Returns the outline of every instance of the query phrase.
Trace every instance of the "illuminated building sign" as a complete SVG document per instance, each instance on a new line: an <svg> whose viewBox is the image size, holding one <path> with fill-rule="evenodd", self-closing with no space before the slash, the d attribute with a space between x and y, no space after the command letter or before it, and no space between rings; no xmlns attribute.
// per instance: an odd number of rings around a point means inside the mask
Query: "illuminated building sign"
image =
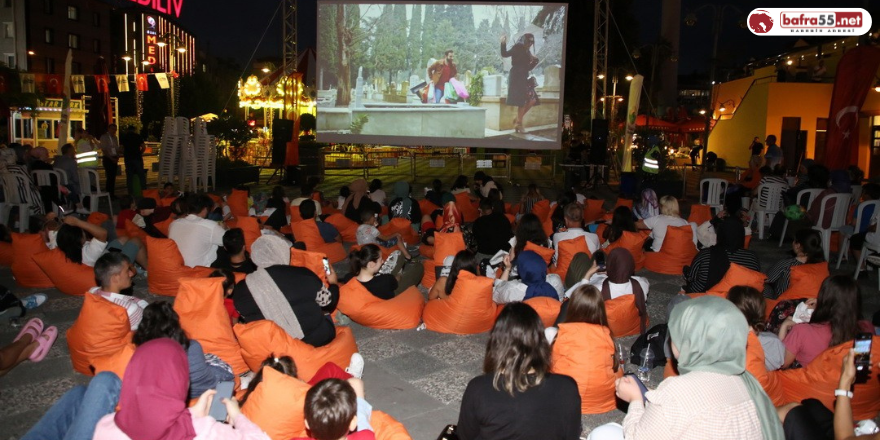
<svg viewBox="0 0 880 440"><path fill-rule="evenodd" d="M184 0L130 0L143 6L149 7L158 12L165 14L172 15L179 18Z"/></svg>
<svg viewBox="0 0 880 440"><path fill-rule="evenodd" d="M157 30L158 28L157 17L150 15L145 15L144 34L144 38L145 60L149 62L149 64L155 64L157 61L158 46L157 45L158 34Z"/></svg>

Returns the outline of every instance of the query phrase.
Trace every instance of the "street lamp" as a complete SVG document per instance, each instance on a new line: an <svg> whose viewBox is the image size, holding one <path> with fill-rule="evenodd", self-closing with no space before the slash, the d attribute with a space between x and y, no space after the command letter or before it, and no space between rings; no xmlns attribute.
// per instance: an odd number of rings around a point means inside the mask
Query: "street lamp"
<svg viewBox="0 0 880 440"><path fill-rule="evenodd" d="M156 44L163 49L166 46L172 46L177 52L182 54L186 52L186 47L181 39L176 35L172 33L166 33L161 35ZM176 54L169 53L169 63L168 67L171 74L169 79L170 85L170 94L171 114L172 118L176 116L175 89L175 66Z"/></svg>

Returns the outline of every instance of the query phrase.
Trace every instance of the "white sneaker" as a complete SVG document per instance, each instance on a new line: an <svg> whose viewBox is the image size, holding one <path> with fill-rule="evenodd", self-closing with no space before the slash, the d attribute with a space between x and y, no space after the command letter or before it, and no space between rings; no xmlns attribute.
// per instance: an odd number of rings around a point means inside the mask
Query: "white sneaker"
<svg viewBox="0 0 880 440"><path fill-rule="evenodd" d="M549 327L548 327L544 329L545 336L549 344L553 343L558 332L558 328L553 326Z"/></svg>
<svg viewBox="0 0 880 440"><path fill-rule="evenodd" d="M353 353L351 357L349 366L344 370L349 374L350 374L356 378L360 379L362 378L365 364L364 358L358 353Z"/></svg>

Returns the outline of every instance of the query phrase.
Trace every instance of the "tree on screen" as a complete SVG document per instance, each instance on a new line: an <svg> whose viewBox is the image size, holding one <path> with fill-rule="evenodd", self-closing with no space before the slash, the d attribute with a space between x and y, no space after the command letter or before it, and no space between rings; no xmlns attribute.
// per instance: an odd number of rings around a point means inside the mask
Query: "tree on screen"
<svg viewBox="0 0 880 440"><path fill-rule="evenodd" d="M389 85L394 79L393 75L394 71L405 69L406 57L406 31L407 25L405 15L405 6L399 4L393 5L388 4L384 6L375 29L375 35L372 61L376 70L380 72L387 72L388 81Z"/></svg>
<svg viewBox="0 0 880 440"><path fill-rule="evenodd" d="M422 4L414 4L412 10L409 25L409 35L407 41L407 64L411 71L417 71L422 59Z"/></svg>

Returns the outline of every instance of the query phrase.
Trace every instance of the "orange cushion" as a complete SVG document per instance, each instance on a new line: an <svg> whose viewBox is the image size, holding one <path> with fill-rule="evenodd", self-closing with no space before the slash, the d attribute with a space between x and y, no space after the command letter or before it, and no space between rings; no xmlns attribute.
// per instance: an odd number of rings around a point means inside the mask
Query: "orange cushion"
<svg viewBox="0 0 880 440"><path fill-rule="evenodd" d="M627 294L605 302L606 312L609 325L614 337L619 337L640 334L640 319L638 310L635 303L635 296L631 294ZM646 319L646 330L650 322Z"/></svg>
<svg viewBox="0 0 880 440"><path fill-rule="evenodd" d="M120 350L111 354L93 357L91 360L91 366L94 370L94 374L106 371L112 372L122 379L128 364L136 349L134 343L129 343Z"/></svg>
<svg viewBox="0 0 880 440"><path fill-rule="evenodd" d="M454 256L459 252L466 249L466 246L461 232L454 232L450 233L436 232L434 236L435 237L434 252L434 263L438 266L442 266L443 262L447 256Z"/></svg>
<svg viewBox="0 0 880 440"><path fill-rule="evenodd" d="M299 206L290 205L289 208L290 218L290 222L291 224L296 222L303 221L303 219L300 213ZM322 212L323 214L323 209Z"/></svg>
<svg viewBox="0 0 880 440"><path fill-rule="evenodd" d="M765 355L760 340L751 330L748 335L746 351L746 370L754 376L762 386L769 397L777 407L787 403L783 398L778 382L777 377L766 370L765 359Z"/></svg>
<svg viewBox="0 0 880 440"><path fill-rule="evenodd" d="M246 249L249 253L253 242L262 235L260 225L257 218L245 216L243 217L237 217L235 227L240 228L243 230Z"/></svg>
<svg viewBox="0 0 880 440"><path fill-rule="evenodd" d="M211 278L185 278L180 280L180 288L174 303L173 307L179 316L181 326L188 337L199 341L205 352L215 354L232 367L234 373L238 375L249 370L242 358L239 345L234 335L228 314L224 305L224 293L222 285L222 278L213 277Z"/></svg>
<svg viewBox="0 0 880 440"><path fill-rule="evenodd" d="M428 259L433 261L435 250L434 246L430 246L425 244L423 244L419 246L419 253L424 257Z"/></svg>
<svg viewBox="0 0 880 440"><path fill-rule="evenodd" d="M94 375L90 368L92 359L104 356L112 355L120 351L131 342L132 335L131 328L126 309L111 302L95 294L86 294L78 317L66 334L68 346L73 367L76 371L89 376Z"/></svg>
<svg viewBox="0 0 880 440"><path fill-rule="evenodd" d="M169 296L177 295L181 278L206 278L214 269L202 267L190 268L184 265L184 261L175 242L170 239L159 239L151 237L147 237L145 242L148 254L148 290L155 294Z"/></svg>
<svg viewBox="0 0 880 440"><path fill-rule="evenodd" d="M233 189L226 199L227 205L228 205L233 216L238 218L242 217L246 217L249 215L248 204L248 195L247 191L241 190Z"/></svg>
<svg viewBox="0 0 880 440"><path fill-rule="evenodd" d="M554 249L536 245L531 242L527 242L524 248L524 251L532 251L536 253L541 256L545 263L549 265L555 253ZM581 241L585 241L582 238Z"/></svg>
<svg viewBox="0 0 880 440"><path fill-rule="evenodd" d="M406 243L412 245L419 243L419 236L412 227L412 222L402 218L394 218L384 225L377 227L382 235L388 235L396 233L400 233Z"/></svg>
<svg viewBox="0 0 880 440"><path fill-rule="evenodd" d="M479 213L477 209L471 201L467 193L460 193L455 195L456 202L456 206L461 214L465 223L470 223L475 221L479 217Z"/></svg>
<svg viewBox="0 0 880 440"><path fill-rule="evenodd" d="M338 242L326 243L321 235L316 222L313 218L308 220L304 220L291 224L291 228L294 236L297 241L301 241L305 243L307 250L322 253L326 255L332 264L345 260L347 254L342 244Z"/></svg>
<svg viewBox="0 0 880 440"><path fill-rule="evenodd" d="M603 210L604 200L602 199L587 199L584 208L584 223L590 223L603 218L604 214L604 208Z"/></svg>
<svg viewBox="0 0 880 440"><path fill-rule="evenodd" d="M640 270L645 267L646 254L643 248L645 241L648 237L650 235L648 231L633 232L628 231L624 231L620 238L616 241L610 244L605 250L606 253L610 253L610 251L618 247L628 250L634 258L636 271Z"/></svg>
<svg viewBox="0 0 880 440"><path fill-rule="evenodd" d="M160 193L158 189L142 189L142 197L145 198L150 198L154 199L157 203L157 207L161 198Z"/></svg>
<svg viewBox="0 0 880 440"><path fill-rule="evenodd" d="M547 219L551 217L552 211L549 200L545 199L536 202L533 204L531 213L536 215L542 222Z"/></svg>
<svg viewBox="0 0 880 440"><path fill-rule="evenodd" d="M290 252L290 265L307 268L317 275L325 285L328 284L327 275L324 269L323 260L325 254L319 252L303 251L291 247Z"/></svg>
<svg viewBox="0 0 880 440"><path fill-rule="evenodd" d="M673 275L681 275L684 266L689 265L696 254L697 250L693 242L693 230L690 224L678 227L667 227L665 238L662 246L659 252L650 252L646 253L645 266L648 270L659 273Z"/></svg>
<svg viewBox="0 0 880 440"><path fill-rule="evenodd" d="M341 214L334 214L327 217L324 221L336 227L345 242L357 242L356 232L359 225Z"/></svg>
<svg viewBox="0 0 880 440"><path fill-rule="evenodd" d="M420 284L424 287L428 289L432 288L436 282L436 276L435 269L438 265L431 259L422 261L423 269L423 276Z"/></svg>
<svg viewBox="0 0 880 440"><path fill-rule="evenodd" d="M287 440L293 438L302 437L306 435L304 416L305 397L310 387L308 383L296 378L288 376L272 368L264 368L263 373L263 380L250 395L241 410L243 414L252 422L258 426L273 440Z"/></svg>
<svg viewBox="0 0 880 440"><path fill-rule="evenodd" d="M695 204L691 206L691 210L690 214L688 218L688 222L692 222L698 225L698 226L712 219L711 208L706 205Z"/></svg>
<svg viewBox="0 0 880 440"><path fill-rule="evenodd" d="M101 226L105 221L109 220L109 215L99 212L91 212L86 221L91 224Z"/></svg>
<svg viewBox="0 0 880 440"><path fill-rule="evenodd" d="M310 378L327 362L332 362L341 366L347 366L353 353L359 351L350 327L336 327L336 337L329 344L317 348L289 336L283 329L273 322L268 320L261 320L246 324L235 324L234 331L240 344L242 357L252 371L257 371L264 360L271 355L278 356L290 356L295 360L299 377Z"/></svg>
<svg viewBox="0 0 880 440"><path fill-rule="evenodd" d="M0 242L0 266L11 266L13 262L13 248L11 243L7 242Z"/></svg>
<svg viewBox="0 0 880 440"><path fill-rule="evenodd" d="M616 360L614 356L615 348L609 328L597 325L584 323L561 323L555 340L552 347L552 355L551 372L570 376L576 381L581 399L581 413L586 414L597 414L607 412L616 409L615 380L623 375L621 370L616 374L613 370Z"/></svg>
<svg viewBox="0 0 880 440"><path fill-rule="evenodd" d="M54 285L52 281L42 270L32 258L36 254L48 250L48 248L43 240L42 236L38 234L26 234L12 233L12 252L15 257L12 262L11 267L13 276L17 284L23 287L34 288L50 288Z"/></svg>
<svg viewBox="0 0 880 440"><path fill-rule="evenodd" d="M763 290L765 281L767 277L765 274L751 270L735 263L730 262L730 267L725 275L719 283L709 288L708 292L717 292L726 294L732 287L740 285L752 287L759 291Z"/></svg>
<svg viewBox="0 0 880 440"><path fill-rule="evenodd" d="M572 239L564 240L558 243L558 255L555 273L564 279L567 273L570 264L572 260L577 253L584 253L591 256L586 240L582 237L577 237Z"/></svg>
<svg viewBox="0 0 880 440"><path fill-rule="evenodd" d="M429 301L424 310L423 319L426 326L429 330L445 333L462 334L473 334L489 331L493 325L497 307L492 298L493 280L487 277L477 276L465 271L461 271L450 296L445 299L437 299Z"/></svg>
<svg viewBox="0 0 880 440"><path fill-rule="evenodd" d="M354 277L347 283L340 287L340 298L337 309L348 316L354 321L365 326L378 329L408 329L417 327L420 323L425 300L418 288L413 286L391 299L384 300L373 295Z"/></svg>
<svg viewBox="0 0 880 440"><path fill-rule="evenodd" d="M130 238L137 238L143 241L145 240L148 234L141 228L135 224L130 220L125 220L125 225L124 223L126 235Z"/></svg>
<svg viewBox="0 0 880 440"><path fill-rule="evenodd" d="M807 264L790 267L790 280L789 287L776 299L767 299L766 304L765 317L769 317L774 307L781 301L803 298L817 298L822 283L829 275L828 262Z"/></svg>
<svg viewBox="0 0 880 440"><path fill-rule="evenodd" d="M87 291L96 285L94 270L92 267L83 264L71 262L58 248L53 250L45 251L32 256L35 262L51 280L57 289L66 294L78 296L84 295Z"/></svg>
<svg viewBox="0 0 880 440"><path fill-rule="evenodd" d="M633 205L633 200L629 199L618 198L615 204L615 208L622 206L632 209Z"/></svg>
<svg viewBox="0 0 880 440"><path fill-rule="evenodd" d="M165 220L157 223L154 223L154 227L160 232L167 237L169 235L170 225L175 219L170 217Z"/></svg>
<svg viewBox="0 0 880 440"><path fill-rule="evenodd" d="M545 327L553 326L560 312L562 303L558 300L547 297L534 297L522 302L529 305L537 312ZM502 304L497 306L496 313L496 319L503 308L506 304Z"/></svg>
<svg viewBox="0 0 880 440"><path fill-rule="evenodd" d="M389 415L381 411L373 410L370 419L370 423L374 430L376 440L412 440L404 425Z"/></svg>
<svg viewBox="0 0 880 440"><path fill-rule="evenodd" d="M418 201L418 202L422 215L429 215L433 212L442 208L432 202L426 199L423 199ZM421 221L421 219L418 220Z"/></svg>

